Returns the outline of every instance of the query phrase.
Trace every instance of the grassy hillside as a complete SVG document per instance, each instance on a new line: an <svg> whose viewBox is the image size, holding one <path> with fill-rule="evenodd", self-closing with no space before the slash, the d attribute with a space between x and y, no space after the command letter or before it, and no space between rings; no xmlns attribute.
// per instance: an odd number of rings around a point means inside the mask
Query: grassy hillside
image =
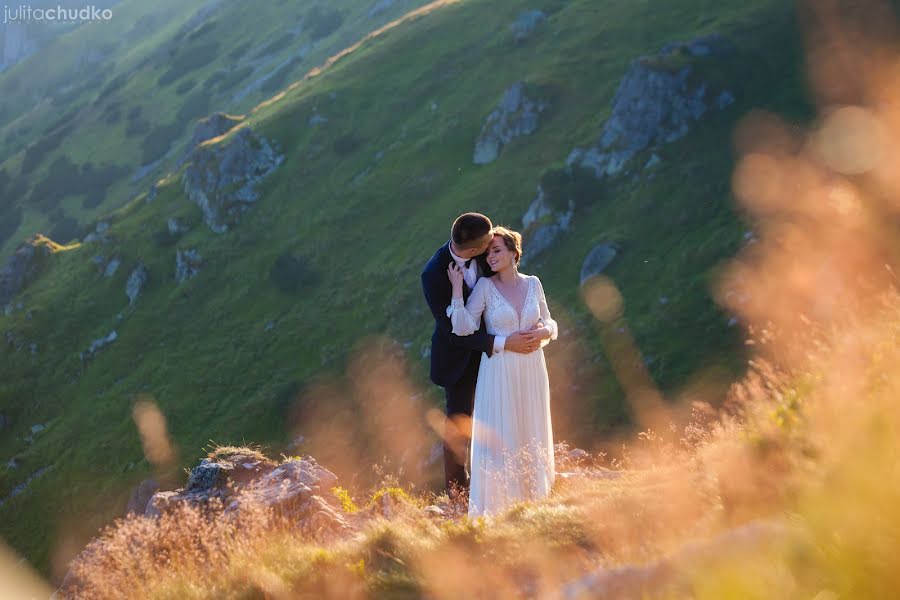
<svg viewBox="0 0 900 600"><path fill-rule="evenodd" d="M13 185L0 186L0 256L6 256L25 237L38 229L67 240L84 235L83 228L95 217L120 206L146 188L180 159L197 119L217 110L240 114L376 28L425 2L410 0L388 3L382 11L361 0L320 3L247 3L228 0L190 0L153 2L126 1L116 4L110 21L86 22L0 76L0 172L13 179Z"/></svg>
<svg viewBox="0 0 900 600"><path fill-rule="evenodd" d="M201 211L184 196L177 172L160 182L155 200L142 195L114 210L130 194L127 184L113 183L101 203L88 209L70 197L64 210L84 224L101 213L110 223L109 242L69 246L49 256L43 275L18 298L25 307L1 318L9 342L0 348L0 409L13 423L0 437L0 459L17 458L18 468L0 470L0 498L44 467L21 494L0 506L0 534L44 571L124 507L133 484L155 473L143 453L131 414L135 399L151 397L166 417L181 467L195 463L193 451L211 440L223 443L259 442L281 452L295 436L334 430L353 418L352 387L339 384L360 341L373 335L394 341L422 410L440 403L440 393L427 382L427 348L432 324L418 285L421 267L447 236L450 223L462 210L482 210L496 222L518 227L543 172L562 166L571 149L595 142L629 61L669 43L715 32L729 37L739 49L732 57L701 62L704 75L732 90L738 102L700 122L692 134L657 151L663 160L651 178L638 170L606 183L593 201L580 206L572 228L552 250L528 266L541 277L563 335L549 352L557 436L597 446L631 417L577 286L582 259L598 241L617 241L623 250L607 272L622 292L629 328L662 390L673 398L696 385L720 386L742 369L742 334L713 303L708 285L718 265L740 247L746 229L730 206L731 130L750 108L771 109L801 120L807 116L791 9L780 2L628 2L519 0L499 4L483 1L449 3L373 38L326 69L247 113L251 128L278 143L287 159L262 185L263 197L231 232L217 236L202 224ZM131 73L113 94L74 118L76 127L40 162L34 173L46 175L57 157L135 167L143 162L149 137L129 139L120 120L114 137L100 115L110 109L124 117L137 107L153 126L176 126L187 134L190 120L218 107L189 108L193 91L181 96L158 80L178 62L166 57L184 14L180 13L118 62ZM545 90L552 106L533 135L517 139L489 166L472 165L473 144L487 115L516 80ZM216 45L215 60L183 77L201 83L277 33L294 25L274 3L254 10L254 23L269 23L272 31L247 30L249 18L220 19L197 25L194 51L207 39ZM543 9L549 17L526 41L516 43L508 26L522 10ZM204 258L198 277L177 285L174 278L176 250L192 248ZM149 286L131 308L124 292L127 276L140 261L150 270ZM123 261L113 278L104 278L91 258L99 254ZM114 329L119 338L87 361L78 354ZM17 181L25 152L7 151L6 171ZM177 217L193 226L178 238L167 235L167 219ZM35 230L44 222L28 206L20 231ZM349 2L344 22L349 24L369 7ZM25 441L35 423L47 427ZM306 69L300 66L284 80L297 79ZM328 119L311 127L313 113ZM94 98L86 89L73 102Z"/></svg>

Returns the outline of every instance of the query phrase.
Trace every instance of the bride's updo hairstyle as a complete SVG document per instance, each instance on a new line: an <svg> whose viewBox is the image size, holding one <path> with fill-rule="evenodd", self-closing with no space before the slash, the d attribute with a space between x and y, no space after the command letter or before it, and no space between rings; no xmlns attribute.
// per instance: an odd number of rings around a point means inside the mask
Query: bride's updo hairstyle
<svg viewBox="0 0 900 600"><path fill-rule="evenodd" d="M511 251L515 253L515 265L518 266L522 255L522 238L521 234L502 226L496 226L490 231L494 235L499 235L504 241L505 246Z"/></svg>

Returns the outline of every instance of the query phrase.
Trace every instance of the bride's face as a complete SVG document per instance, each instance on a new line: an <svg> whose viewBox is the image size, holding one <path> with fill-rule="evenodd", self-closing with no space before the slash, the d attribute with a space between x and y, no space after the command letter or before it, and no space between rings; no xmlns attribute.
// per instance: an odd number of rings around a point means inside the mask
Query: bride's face
<svg viewBox="0 0 900 600"><path fill-rule="evenodd" d="M495 235L488 248L487 253L487 261L492 271L499 272L511 267L514 263L515 253L507 247L503 238L499 235Z"/></svg>

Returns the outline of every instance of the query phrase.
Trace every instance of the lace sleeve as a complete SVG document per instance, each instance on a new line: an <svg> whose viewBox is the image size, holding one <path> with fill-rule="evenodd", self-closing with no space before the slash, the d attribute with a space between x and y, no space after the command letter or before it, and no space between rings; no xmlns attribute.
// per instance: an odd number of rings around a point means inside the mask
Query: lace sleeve
<svg viewBox="0 0 900 600"><path fill-rule="evenodd" d="M551 332L551 336L549 340L542 340L542 346L548 344L550 340L557 340L559 331L557 322L551 317L544 292L542 285L539 279L535 277L538 293L539 306L541 319Z"/></svg>
<svg viewBox="0 0 900 600"><path fill-rule="evenodd" d="M452 333L459 336L471 335L478 330L482 315L486 306L485 286L483 277L476 285L469 297L467 302L464 306L462 299L452 299L450 305L447 309L447 315L450 319L453 328Z"/></svg>

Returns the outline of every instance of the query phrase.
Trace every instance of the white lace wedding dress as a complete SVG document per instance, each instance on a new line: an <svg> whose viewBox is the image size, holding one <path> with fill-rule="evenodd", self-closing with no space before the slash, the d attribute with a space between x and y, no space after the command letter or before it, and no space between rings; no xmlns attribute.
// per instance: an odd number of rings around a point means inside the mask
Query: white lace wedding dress
<svg viewBox="0 0 900 600"><path fill-rule="evenodd" d="M516 501L543 497L549 493L555 476L550 408L549 380L542 347L549 342L545 339L540 349L528 354L504 351L491 357L483 354L478 375L473 412L469 517L498 513ZM526 276L529 283L520 315L500 292L489 277L480 278L464 306L461 299L454 299L446 311L452 322L454 335L469 335L478 329L483 313L487 332L494 335L508 336L518 331L529 329L541 319L551 330L551 339L558 339L558 326L550 315L540 280L535 276Z"/></svg>

